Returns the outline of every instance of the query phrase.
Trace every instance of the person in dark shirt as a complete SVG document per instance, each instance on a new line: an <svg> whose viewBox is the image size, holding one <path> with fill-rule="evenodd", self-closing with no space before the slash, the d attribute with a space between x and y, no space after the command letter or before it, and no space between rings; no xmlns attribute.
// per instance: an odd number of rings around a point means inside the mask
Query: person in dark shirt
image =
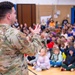
<svg viewBox="0 0 75 75"><path fill-rule="evenodd" d="M67 71L65 70L70 71L74 71L75 67L75 59L74 50L71 49L70 48L69 53L66 58L66 59L63 63L61 69L61 71Z"/></svg>

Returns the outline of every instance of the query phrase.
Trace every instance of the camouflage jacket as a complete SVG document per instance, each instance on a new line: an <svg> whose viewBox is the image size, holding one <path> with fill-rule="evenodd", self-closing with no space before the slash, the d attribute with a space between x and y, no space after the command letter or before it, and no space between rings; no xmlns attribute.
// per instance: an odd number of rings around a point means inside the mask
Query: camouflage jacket
<svg viewBox="0 0 75 75"><path fill-rule="evenodd" d="M18 30L14 28L10 27L11 26L4 24L6 25L0 25L0 75L28 75L27 63L26 62L23 56L25 53L29 55L34 55L37 51L37 50L41 48L41 41L39 36L37 35L35 35L32 37L33 41L32 42L28 42L24 34Z"/></svg>

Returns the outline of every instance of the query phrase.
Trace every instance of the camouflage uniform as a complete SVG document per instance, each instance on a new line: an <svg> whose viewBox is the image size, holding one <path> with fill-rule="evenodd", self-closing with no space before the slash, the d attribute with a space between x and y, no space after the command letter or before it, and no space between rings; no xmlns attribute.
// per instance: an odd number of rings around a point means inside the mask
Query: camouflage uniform
<svg viewBox="0 0 75 75"><path fill-rule="evenodd" d="M28 42L26 39L25 35L18 30L16 30L16 29L11 27L8 25L0 25L0 75L28 75L27 63L26 62L24 56L23 58L24 53L28 54L29 55L34 55L37 51L40 47L41 49L41 44L40 37L38 35L34 35L32 38L32 42Z"/></svg>

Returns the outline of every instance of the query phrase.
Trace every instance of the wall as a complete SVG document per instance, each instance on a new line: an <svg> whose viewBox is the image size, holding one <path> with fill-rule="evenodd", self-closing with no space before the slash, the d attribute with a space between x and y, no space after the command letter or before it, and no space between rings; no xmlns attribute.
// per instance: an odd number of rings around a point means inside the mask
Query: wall
<svg viewBox="0 0 75 75"><path fill-rule="evenodd" d="M54 4L59 5L75 5L75 0L7 0L8 1L10 1L17 4L17 3L20 4L35 4L46 5L50 4L50 5ZM6 0L0 0L0 3L2 1L6 1Z"/></svg>
<svg viewBox="0 0 75 75"><path fill-rule="evenodd" d="M17 3L15 2L19 0L0 0L0 2L5 1L9 1L15 3L13 4Z"/></svg>
<svg viewBox="0 0 75 75"><path fill-rule="evenodd" d="M40 17L43 16L47 16L52 15L54 20L57 21L59 21L61 23L63 19L67 17L67 14L69 14L70 16L68 19L70 23L71 21L70 22L71 18L70 20L71 15L71 7L72 9L73 5L37 5L36 8L36 21L37 23L40 22ZM57 10L60 10L60 16L59 14L58 18L54 18L55 11L55 7Z"/></svg>
<svg viewBox="0 0 75 75"><path fill-rule="evenodd" d="M16 4L36 4L36 23L40 22L40 17L43 16L47 16L52 15L53 16L55 12L56 8L58 10L60 10L60 16L56 19L53 20L57 21L58 20L61 24L61 22L67 15L68 14L69 14L71 18L71 8L74 4L75 6L75 0L12 0L10 1ZM0 2L2 1L6 1L4 0L0 0ZM68 18L69 22L71 22L69 17L69 20ZM11 0L6 0L9 1Z"/></svg>

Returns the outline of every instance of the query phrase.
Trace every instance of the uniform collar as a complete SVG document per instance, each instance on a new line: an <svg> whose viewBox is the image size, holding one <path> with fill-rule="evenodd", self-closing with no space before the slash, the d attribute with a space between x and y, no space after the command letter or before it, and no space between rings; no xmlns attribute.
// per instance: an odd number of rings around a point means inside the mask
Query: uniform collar
<svg viewBox="0 0 75 75"><path fill-rule="evenodd" d="M0 24L0 27L5 27L3 28L9 29L11 26L7 24Z"/></svg>

